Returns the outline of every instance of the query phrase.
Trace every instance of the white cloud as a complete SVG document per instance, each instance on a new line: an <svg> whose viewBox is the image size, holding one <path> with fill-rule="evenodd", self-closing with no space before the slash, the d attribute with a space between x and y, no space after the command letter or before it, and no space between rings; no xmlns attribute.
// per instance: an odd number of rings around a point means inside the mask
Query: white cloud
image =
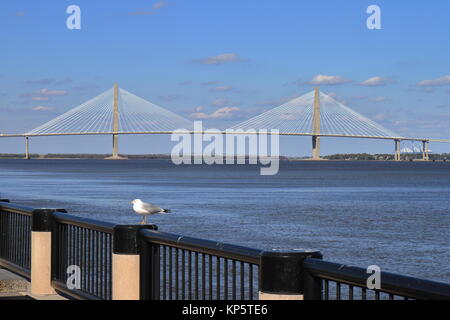
<svg viewBox="0 0 450 320"><path fill-rule="evenodd" d="M228 100L223 98L218 98L220 99L215 99L212 103L212 105L217 106L222 106L228 103Z"/></svg>
<svg viewBox="0 0 450 320"><path fill-rule="evenodd" d="M219 84L219 81L208 81L206 82L200 83L205 86L209 86Z"/></svg>
<svg viewBox="0 0 450 320"><path fill-rule="evenodd" d="M24 83L28 85L40 85L44 86L53 85L62 85L67 84L72 82L72 79L68 78L57 80L59 79L48 79L30 80L26 80Z"/></svg>
<svg viewBox="0 0 450 320"><path fill-rule="evenodd" d="M35 106L37 107L33 107L32 110L37 111L49 111L54 109L53 107L41 106Z"/></svg>
<svg viewBox="0 0 450 320"><path fill-rule="evenodd" d="M156 10L160 9L166 6L167 4L167 2L165 1L160 1L158 2L154 4L153 4L152 8Z"/></svg>
<svg viewBox="0 0 450 320"><path fill-rule="evenodd" d="M55 96L63 96L67 94L67 91L63 90L50 90L46 88L42 89L41 89L35 92L37 95L46 97Z"/></svg>
<svg viewBox="0 0 450 320"><path fill-rule="evenodd" d="M233 88L229 86L220 86L213 88L208 91L212 92L223 92L232 90Z"/></svg>
<svg viewBox="0 0 450 320"><path fill-rule="evenodd" d="M182 99L183 97L182 95L174 94L165 94L167 95L163 95L157 96L161 99L167 101L173 101Z"/></svg>
<svg viewBox="0 0 450 320"><path fill-rule="evenodd" d="M30 98L34 101L47 101L50 99L47 97L38 96L36 97L35 97Z"/></svg>
<svg viewBox="0 0 450 320"><path fill-rule="evenodd" d="M378 121L384 121L388 119L388 118L387 114L381 113L378 114L373 117L373 120Z"/></svg>
<svg viewBox="0 0 450 320"><path fill-rule="evenodd" d="M379 103L384 102L388 100L387 98L383 96L378 96L380 97L371 98L370 97L369 102Z"/></svg>
<svg viewBox="0 0 450 320"><path fill-rule="evenodd" d="M222 107L213 112L213 113L209 114L202 112L196 112L191 114L190 117L196 119L228 119L233 117L234 116L234 112L239 111L240 111L240 108L234 107ZM198 110L201 111L202 109Z"/></svg>
<svg viewBox="0 0 450 320"><path fill-rule="evenodd" d="M180 82L177 84L180 86L184 86L191 85L193 82L191 80L188 80Z"/></svg>
<svg viewBox="0 0 450 320"><path fill-rule="evenodd" d="M437 79L431 80L424 80L418 83L417 85L419 86L428 87L443 86L450 85L450 75L448 75Z"/></svg>
<svg viewBox="0 0 450 320"><path fill-rule="evenodd" d="M317 85L340 85L350 82L352 81L341 76L321 75L316 75L306 84Z"/></svg>
<svg viewBox="0 0 450 320"><path fill-rule="evenodd" d="M365 86L384 86L388 84L388 79L383 77L377 76L368 79L360 83L360 85Z"/></svg>
<svg viewBox="0 0 450 320"><path fill-rule="evenodd" d="M50 100L50 97L63 96L67 95L67 91L63 90L51 90L47 88L43 88L32 93L23 94L22 97L25 98L31 99L33 101L46 101Z"/></svg>
<svg viewBox="0 0 450 320"><path fill-rule="evenodd" d="M245 61L245 59L240 58L238 54L234 53L223 53L225 54L220 54L216 56L212 56L204 58L194 60L194 62L200 63L206 65L219 65L227 63Z"/></svg>
<svg viewBox="0 0 450 320"><path fill-rule="evenodd" d="M160 1L152 5L151 9L149 10L144 9L142 10L131 12L130 15L151 15L156 14L156 12L167 5L167 2L165 1Z"/></svg>

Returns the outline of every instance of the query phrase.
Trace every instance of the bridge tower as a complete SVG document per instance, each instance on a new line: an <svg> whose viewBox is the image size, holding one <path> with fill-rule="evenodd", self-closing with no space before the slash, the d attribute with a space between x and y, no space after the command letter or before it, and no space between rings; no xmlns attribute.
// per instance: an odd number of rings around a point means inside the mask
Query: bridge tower
<svg viewBox="0 0 450 320"><path fill-rule="evenodd" d="M112 156L105 159L112 160L122 160L127 159L124 157L120 157L119 154L118 140L119 124L119 106L118 108L119 100L119 88L117 83L115 83L114 86L114 98L113 119L113 137Z"/></svg>
<svg viewBox="0 0 450 320"><path fill-rule="evenodd" d="M320 137L315 134L320 134L321 130L320 102L320 98L319 94L320 94L319 88L315 88L314 106L313 117L313 127L312 146L312 160L321 160L320 153Z"/></svg>

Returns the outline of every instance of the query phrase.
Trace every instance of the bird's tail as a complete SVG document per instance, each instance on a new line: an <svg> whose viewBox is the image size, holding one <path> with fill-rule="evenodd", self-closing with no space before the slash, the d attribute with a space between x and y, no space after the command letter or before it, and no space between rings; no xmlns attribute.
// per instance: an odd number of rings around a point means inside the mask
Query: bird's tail
<svg viewBox="0 0 450 320"><path fill-rule="evenodd" d="M172 211L168 209L163 209L163 212L165 213L169 213Z"/></svg>

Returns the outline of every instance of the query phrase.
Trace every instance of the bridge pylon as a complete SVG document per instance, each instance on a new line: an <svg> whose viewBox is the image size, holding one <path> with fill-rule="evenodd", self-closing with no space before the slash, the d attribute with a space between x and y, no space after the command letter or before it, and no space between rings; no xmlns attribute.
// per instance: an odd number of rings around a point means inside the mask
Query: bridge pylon
<svg viewBox="0 0 450 320"><path fill-rule="evenodd" d="M112 156L105 159L110 160L124 160L128 158L119 156L118 134L119 128L119 106L118 108L119 100L119 88L117 83L115 83L114 86L114 100L113 121L113 133L112 138L113 136Z"/></svg>
<svg viewBox="0 0 450 320"><path fill-rule="evenodd" d="M320 134L321 130L321 125L320 102L320 93L319 88L315 88L314 102L313 119L313 134ZM312 160L323 160L320 156L320 136L313 135L312 138Z"/></svg>

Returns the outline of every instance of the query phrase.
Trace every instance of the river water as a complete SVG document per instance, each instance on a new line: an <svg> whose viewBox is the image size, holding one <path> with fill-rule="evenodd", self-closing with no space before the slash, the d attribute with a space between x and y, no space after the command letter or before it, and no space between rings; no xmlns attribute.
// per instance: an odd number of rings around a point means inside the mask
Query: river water
<svg viewBox="0 0 450 320"><path fill-rule="evenodd" d="M450 283L450 163L392 162L297 162L283 161L276 176L259 176L259 166L241 165L188 165L176 166L166 160L139 160L117 161L89 160L0 160L0 197L7 198L16 203L36 207L66 208L71 214L124 224L137 223L141 220L132 210L129 201L138 198L172 210L172 214L153 216L148 221L158 225L161 231L169 232L263 249L319 249L326 260L365 267L376 264L384 271L400 273Z"/></svg>

